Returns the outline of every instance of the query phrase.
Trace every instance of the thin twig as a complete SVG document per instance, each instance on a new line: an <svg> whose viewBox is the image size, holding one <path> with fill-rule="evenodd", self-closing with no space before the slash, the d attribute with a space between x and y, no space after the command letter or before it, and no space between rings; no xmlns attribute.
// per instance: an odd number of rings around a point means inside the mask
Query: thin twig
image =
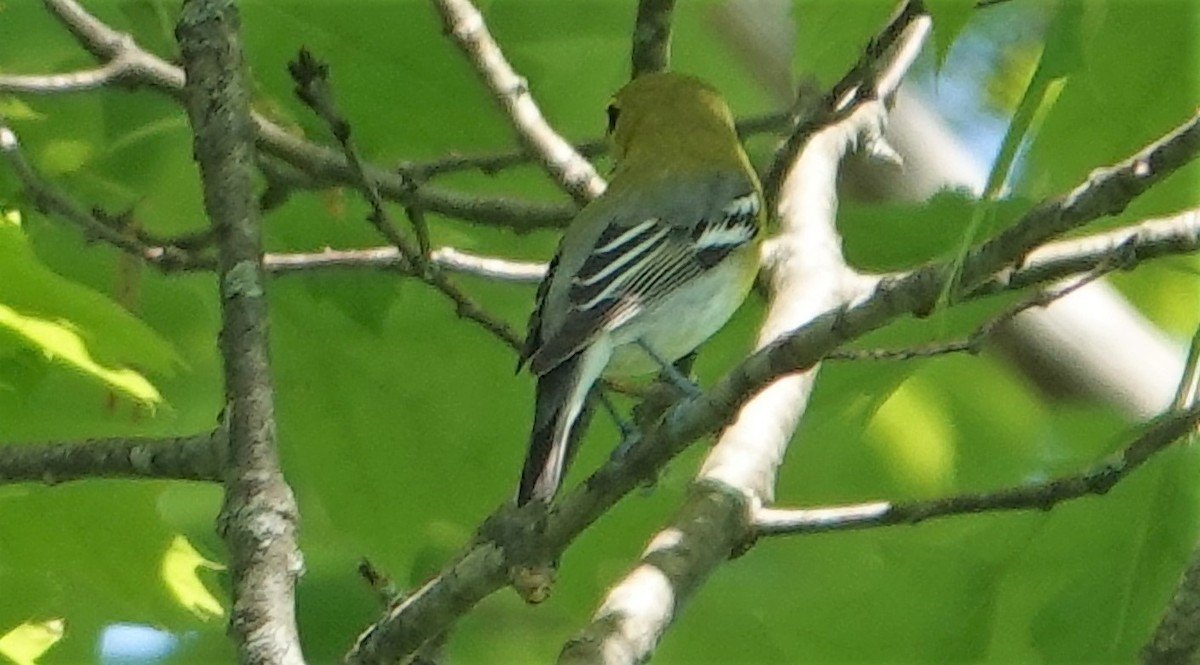
<svg viewBox="0 0 1200 665"><path fill-rule="evenodd" d="M584 158L547 123L529 91L528 82L515 72L488 31L482 15L469 0L435 0L434 4L442 17L445 30L467 57L508 118L521 145L535 157L550 177L579 204L584 204L604 191L605 183L588 161Z"/></svg>
<svg viewBox="0 0 1200 665"><path fill-rule="evenodd" d="M16 135L0 116L0 151L38 210L61 218L80 228L89 240L101 240L166 272L185 270L211 270L216 264L211 258L196 255L176 245L151 245L145 241L151 237L141 234L129 234L112 222L114 218L96 210L88 210L43 178L25 158Z"/></svg>
<svg viewBox="0 0 1200 665"><path fill-rule="evenodd" d="M869 44L854 67L834 85L819 104L805 109L806 115L798 120L792 132L775 153L763 179L764 192L768 200L775 200L784 176L800 150L815 131L837 123L862 103L874 99L885 99L893 93L898 82L897 72L906 70L918 53L916 49L903 47L912 44L912 40L902 39L919 18L926 16L919 0L906 0L889 23ZM880 90L891 90L885 94L880 94Z"/></svg>
<svg viewBox="0 0 1200 665"><path fill-rule="evenodd" d="M397 171L367 164L365 169L373 181L377 182L382 196L405 205L419 206L428 212L459 218L476 223L506 227L520 232L549 227L560 227L573 217L576 206L544 204L497 197L491 198L467 195L422 184ZM47 7L71 32L83 47L104 64L120 57L127 62L128 71L119 77L124 88L147 87L181 101L184 75L181 69L140 48L130 36L116 31L84 9L76 0L42 0ZM253 129L257 145L262 152L281 160L309 176L309 183L314 187L355 183L355 176L341 153L298 137L261 114L252 113Z"/></svg>
<svg viewBox="0 0 1200 665"><path fill-rule="evenodd" d="M534 162L536 158L523 148L509 151L483 155L453 155L426 161L406 161L398 165L396 170L420 181L446 174L468 170L476 170L492 176L502 170ZM752 116L736 121L735 127L741 138L763 133L778 133L786 131L794 125L791 112L773 112L767 114ZM573 149L586 159L592 159L607 153L609 147L606 140L597 138L573 145Z"/></svg>
<svg viewBox="0 0 1200 665"><path fill-rule="evenodd" d="M966 494L940 499L904 503L872 502L847 506L801 509L761 508L755 512L753 523L755 536L779 536L918 523L929 519L984 512L1039 509L1047 510L1062 502L1090 495L1102 495L1156 454L1192 431L1200 421L1200 405L1184 411L1170 411L1151 422L1147 429L1114 455L1087 470L1044 482L989 492Z"/></svg>
<svg viewBox="0 0 1200 665"><path fill-rule="evenodd" d="M1095 266L1085 274L1065 285L1043 289L1020 301L978 327L964 339L919 347L892 349L838 349L827 355L823 360L881 360L902 361L965 352L973 355L979 353L990 337L999 329L1022 313L1035 308L1044 308L1114 270L1126 267L1127 263L1109 254L1110 259Z"/></svg>
<svg viewBox="0 0 1200 665"><path fill-rule="evenodd" d="M289 69L297 85L296 94L325 121L343 149L347 163L356 175L356 184L373 210L367 218L382 236L397 249L401 258L414 268L413 274L448 297L454 304L458 315L476 323L515 350L519 350L522 346L520 337L506 324L488 314L447 278L444 272L430 261L425 255L397 230L389 215L376 183L365 169L352 140L349 123L341 116L334 104L328 83L328 67L314 58L303 49L297 60L289 64Z"/></svg>
<svg viewBox="0 0 1200 665"><path fill-rule="evenodd" d="M1185 409L1200 401L1200 328L1198 328L1191 341L1181 377L1173 403L1174 407L1180 410Z"/></svg>
<svg viewBox="0 0 1200 665"><path fill-rule="evenodd" d="M1016 269L1003 270L970 291L970 296L975 297L1021 288L1094 269L1098 265L1113 260L1115 254L1125 255L1123 259L1131 265L1149 259L1176 254L1187 254L1200 250L1200 210L1193 209L1168 218L1148 220L1126 227L1041 245L1029 253Z"/></svg>
<svg viewBox="0 0 1200 665"><path fill-rule="evenodd" d="M0 75L0 93L43 95L51 95L67 93L85 92L120 83L121 79L132 74L134 70L129 59L123 54L96 68L56 74L36 75Z"/></svg>
<svg viewBox="0 0 1200 665"><path fill-rule="evenodd" d="M1004 271L971 291L970 298L1018 290L1087 272L1112 261L1120 254L1127 268L1152 259L1193 253L1200 250L1200 211L1189 211L1170 218L1149 220L1127 227L1046 244L1032 251L1017 270ZM277 274L326 269L409 269L394 246L342 250L330 249L309 253L270 253L265 255L264 262L269 272ZM447 271L468 274L496 281L520 283L538 283L544 274L546 264L475 255L449 246L432 250L429 260ZM893 275L890 280L900 279L904 275Z"/></svg>
<svg viewBox="0 0 1200 665"><path fill-rule="evenodd" d="M77 480L99 478L166 479L220 482L221 455L226 444L223 430L210 433L183 437L157 439L139 438L92 439L82 441L26 444L10 442L0 446L0 485L25 482L41 483L52 485Z"/></svg>

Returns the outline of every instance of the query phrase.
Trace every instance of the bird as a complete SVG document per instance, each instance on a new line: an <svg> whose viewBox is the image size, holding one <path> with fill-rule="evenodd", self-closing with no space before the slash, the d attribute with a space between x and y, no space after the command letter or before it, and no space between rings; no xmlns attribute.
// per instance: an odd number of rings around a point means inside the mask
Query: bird
<svg viewBox="0 0 1200 665"><path fill-rule="evenodd" d="M581 209L565 231L538 291L517 369L527 365L536 378L535 403L527 451L516 499L518 507L533 501L551 502L558 489L580 432L574 432L593 385L601 378L626 378L656 372L688 354L723 327L744 300L758 272L764 223L762 187L735 131L732 113L716 89L694 76L670 72L643 74L620 88L607 108L608 134L615 163L607 189Z"/></svg>

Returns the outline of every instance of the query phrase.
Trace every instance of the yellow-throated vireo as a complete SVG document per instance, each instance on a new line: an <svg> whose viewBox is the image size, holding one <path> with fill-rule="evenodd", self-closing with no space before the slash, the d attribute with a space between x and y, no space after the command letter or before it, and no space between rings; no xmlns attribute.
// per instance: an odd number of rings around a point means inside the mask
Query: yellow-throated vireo
<svg viewBox="0 0 1200 665"><path fill-rule="evenodd" d="M744 299L758 270L763 220L761 186L739 142L728 107L714 88L693 77L672 73L642 75L617 92L608 108L610 137L616 164L606 191L582 209L566 231L538 293L522 358L537 378L535 410L527 455L517 497L518 506L533 500L549 501L557 490L571 452L572 432L592 386L601 376L624 377L655 372L663 361L672 362L688 354L723 326Z"/></svg>

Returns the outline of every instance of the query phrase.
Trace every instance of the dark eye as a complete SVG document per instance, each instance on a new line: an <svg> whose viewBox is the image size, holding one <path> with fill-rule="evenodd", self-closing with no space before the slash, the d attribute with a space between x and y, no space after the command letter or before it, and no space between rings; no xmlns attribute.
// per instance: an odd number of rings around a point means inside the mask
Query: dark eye
<svg viewBox="0 0 1200 665"><path fill-rule="evenodd" d="M611 134L614 130L620 113L620 110L614 104L610 104L607 108L607 115L608 119L607 132Z"/></svg>

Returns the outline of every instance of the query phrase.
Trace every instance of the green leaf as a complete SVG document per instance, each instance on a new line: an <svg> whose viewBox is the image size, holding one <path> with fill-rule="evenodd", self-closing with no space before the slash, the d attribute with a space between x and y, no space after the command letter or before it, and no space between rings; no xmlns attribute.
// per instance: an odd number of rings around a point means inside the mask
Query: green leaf
<svg viewBox="0 0 1200 665"><path fill-rule="evenodd" d="M97 292L63 278L42 265L30 249L15 213L0 218L0 283L5 287L0 293L0 335L22 347L37 351L49 363L70 368L83 376L142 404L153 405L161 402L161 395L144 373L170 374L181 361L169 343L122 307Z"/></svg>
<svg viewBox="0 0 1200 665"><path fill-rule="evenodd" d="M954 42L977 10L975 0L926 0L925 5L933 21L933 32L937 65L940 67Z"/></svg>

